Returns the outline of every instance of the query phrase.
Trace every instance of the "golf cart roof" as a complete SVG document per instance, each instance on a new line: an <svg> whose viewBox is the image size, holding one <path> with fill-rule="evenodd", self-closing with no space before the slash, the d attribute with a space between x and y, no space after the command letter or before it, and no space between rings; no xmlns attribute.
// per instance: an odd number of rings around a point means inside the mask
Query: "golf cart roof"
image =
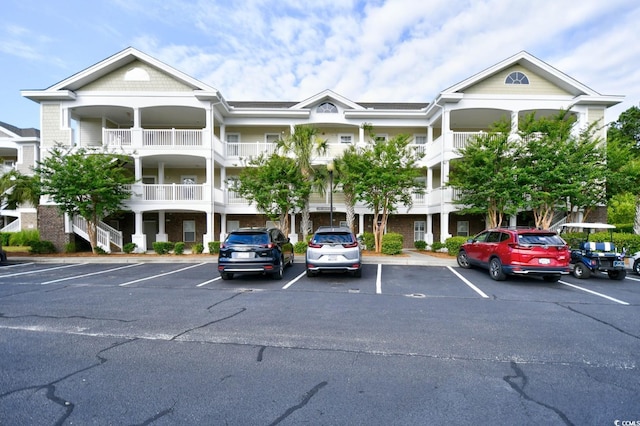
<svg viewBox="0 0 640 426"><path fill-rule="evenodd" d="M565 223L561 225L561 227L568 228L594 229L616 229L615 225L608 224L602 223L592 223L584 222L582 223Z"/></svg>

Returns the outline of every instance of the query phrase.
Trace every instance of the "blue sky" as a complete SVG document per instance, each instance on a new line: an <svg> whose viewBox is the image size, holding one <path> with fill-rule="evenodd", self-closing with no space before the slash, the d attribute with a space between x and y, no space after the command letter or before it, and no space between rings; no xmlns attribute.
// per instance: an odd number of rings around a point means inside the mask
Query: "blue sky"
<svg viewBox="0 0 640 426"><path fill-rule="evenodd" d="M20 96L20 90L44 89L130 46L134 47L218 89L227 100L304 100L328 88L354 101L431 102L439 92L515 54L523 49L603 95L626 95L625 102L607 113L607 121L615 120L621 112L640 103L640 3L636 0L511 0L426 0L312 0L190 0L4 0L0 17L0 62L3 76L0 86L0 120L19 127L40 127L38 105Z"/></svg>

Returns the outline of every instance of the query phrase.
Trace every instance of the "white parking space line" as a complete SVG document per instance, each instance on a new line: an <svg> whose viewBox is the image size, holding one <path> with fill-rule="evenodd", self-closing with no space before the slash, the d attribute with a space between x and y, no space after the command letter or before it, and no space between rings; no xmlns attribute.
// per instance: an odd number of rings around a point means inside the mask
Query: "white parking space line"
<svg viewBox="0 0 640 426"><path fill-rule="evenodd" d="M96 272L73 276L54 280L49 281L41 283L41 285L46 285L54 283L86 277L100 274L104 273L137 266L144 264L142 263L136 263L138 264L133 264L115 268L110 269Z"/></svg>
<svg viewBox="0 0 640 426"><path fill-rule="evenodd" d="M20 263L12 265L7 265L2 267L2 269L8 269L18 267L33 265L35 263L33 262L29 262L27 263Z"/></svg>
<svg viewBox="0 0 640 426"><path fill-rule="evenodd" d="M567 286L598 296L612 301L623 305L629 305L629 303L622 301L606 295L578 286L562 281L557 281L560 283Z"/></svg>
<svg viewBox="0 0 640 426"><path fill-rule="evenodd" d="M195 264L187 267L161 274L159 274L152 276L146 277L131 281L124 283L118 285L120 286L125 286L136 283L156 278L164 276L173 274L179 272L184 271L189 269L207 264L207 262L202 262L204 263Z"/></svg>
<svg viewBox="0 0 640 426"><path fill-rule="evenodd" d="M627 275L625 278L626 279L640 282L640 278L632 277L631 277Z"/></svg>
<svg viewBox="0 0 640 426"><path fill-rule="evenodd" d="M302 273L297 276L297 277L290 281L283 287L281 288L284 290L288 289L291 286L296 282L302 278L306 273L306 271L303 271Z"/></svg>
<svg viewBox="0 0 640 426"><path fill-rule="evenodd" d="M0 276L0 278L11 277L19 276L24 275L33 274L55 270L74 267L79 266L86 265L86 263L80 263L78 264L73 264L56 267L50 268L31 271L22 272L11 274L4 275Z"/></svg>
<svg viewBox="0 0 640 426"><path fill-rule="evenodd" d="M381 294L382 292L382 285L381 278L382 268L382 264L378 264L377 270L376 285L376 294Z"/></svg>
<svg viewBox="0 0 640 426"><path fill-rule="evenodd" d="M452 268L451 266L447 266L448 269L453 273L468 286L481 296L483 298L489 298L489 296L487 295L477 287Z"/></svg>
<svg viewBox="0 0 640 426"><path fill-rule="evenodd" d="M215 278L204 282L197 285L195 286L198 287L202 287L208 284L216 281L221 280L221 276L219 276Z"/></svg>

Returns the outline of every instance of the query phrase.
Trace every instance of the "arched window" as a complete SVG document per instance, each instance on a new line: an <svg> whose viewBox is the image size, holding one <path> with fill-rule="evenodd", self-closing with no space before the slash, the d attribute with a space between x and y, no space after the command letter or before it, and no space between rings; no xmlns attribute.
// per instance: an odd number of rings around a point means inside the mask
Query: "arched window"
<svg viewBox="0 0 640 426"><path fill-rule="evenodd" d="M524 73L520 72L511 72L507 77L505 81L505 84L529 84L529 80L528 78Z"/></svg>
<svg viewBox="0 0 640 426"><path fill-rule="evenodd" d="M328 102L324 102L317 107L317 112L320 113L338 113L338 111L337 107L333 104Z"/></svg>

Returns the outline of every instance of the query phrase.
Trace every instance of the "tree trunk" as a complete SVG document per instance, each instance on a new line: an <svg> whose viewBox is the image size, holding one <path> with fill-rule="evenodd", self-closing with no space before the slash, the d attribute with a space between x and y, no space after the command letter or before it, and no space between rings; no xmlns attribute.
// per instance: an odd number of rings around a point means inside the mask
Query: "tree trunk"
<svg viewBox="0 0 640 426"><path fill-rule="evenodd" d="M347 225L351 230L355 235L355 209L353 199L353 195L345 193L344 196L345 198L346 216Z"/></svg>
<svg viewBox="0 0 640 426"><path fill-rule="evenodd" d="M97 242L97 224L94 222L86 221L87 225L87 232L92 251L93 252L95 252L96 248L98 247Z"/></svg>
<svg viewBox="0 0 640 426"><path fill-rule="evenodd" d="M305 203L304 207L301 212L301 230L303 241L307 242L307 236L313 232L311 228L310 214L309 209L309 204L308 199Z"/></svg>
<svg viewBox="0 0 640 426"><path fill-rule="evenodd" d="M636 235L640 234L640 198L639 198L636 203L636 207L635 214L633 230Z"/></svg>

